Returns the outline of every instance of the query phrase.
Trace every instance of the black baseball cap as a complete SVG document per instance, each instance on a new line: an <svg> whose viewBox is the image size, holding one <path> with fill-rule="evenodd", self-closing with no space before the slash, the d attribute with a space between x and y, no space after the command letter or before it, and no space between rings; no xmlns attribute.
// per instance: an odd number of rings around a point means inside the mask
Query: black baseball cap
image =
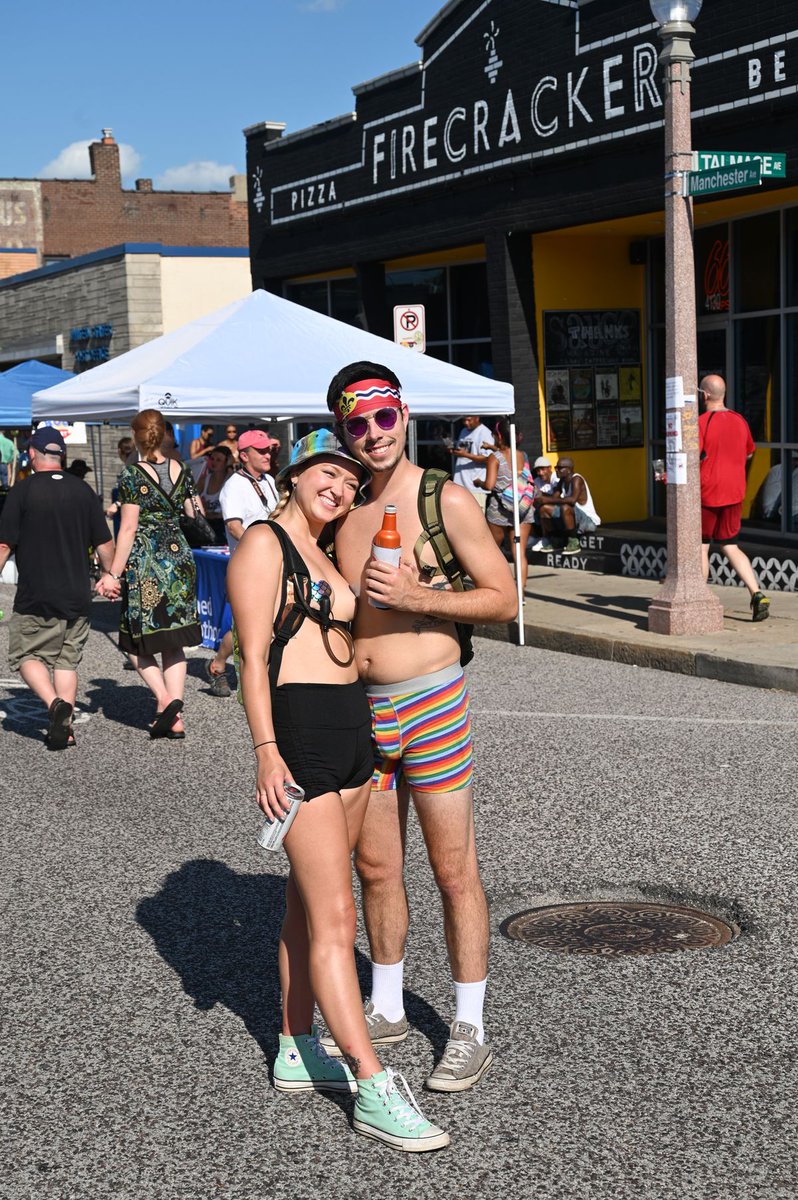
<svg viewBox="0 0 798 1200"><path fill-rule="evenodd" d="M61 454L66 453L66 445L63 436L56 427L42 425L30 437L29 447L44 453Z"/></svg>

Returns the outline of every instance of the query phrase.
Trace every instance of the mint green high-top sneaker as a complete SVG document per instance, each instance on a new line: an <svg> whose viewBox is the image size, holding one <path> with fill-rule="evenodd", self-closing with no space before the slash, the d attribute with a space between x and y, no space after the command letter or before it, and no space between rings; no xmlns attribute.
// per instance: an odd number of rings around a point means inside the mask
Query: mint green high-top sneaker
<svg viewBox="0 0 798 1200"><path fill-rule="evenodd" d="M331 1058L320 1044L317 1029L313 1025L310 1034L291 1036L279 1035L279 1051L274 1063L274 1085L277 1090L293 1092L302 1091L335 1091L358 1093L357 1084L348 1067L341 1061Z"/></svg>
<svg viewBox="0 0 798 1200"><path fill-rule="evenodd" d="M443 1148L449 1144L449 1135L428 1121L421 1111L404 1077L400 1074L387 1069L364 1080L358 1080L353 1122L354 1130L384 1142L391 1147L408 1152L420 1152ZM402 1085L407 1098L399 1089L398 1083Z"/></svg>

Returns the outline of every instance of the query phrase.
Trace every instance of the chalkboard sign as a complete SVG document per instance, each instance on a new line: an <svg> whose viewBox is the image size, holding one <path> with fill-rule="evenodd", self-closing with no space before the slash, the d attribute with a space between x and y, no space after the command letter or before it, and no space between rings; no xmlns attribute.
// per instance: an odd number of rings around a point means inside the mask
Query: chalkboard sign
<svg viewBox="0 0 798 1200"><path fill-rule="evenodd" d="M643 412L639 309L548 311L544 313L544 348L546 405L550 448L558 450L641 446L643 442Z"/></svg>

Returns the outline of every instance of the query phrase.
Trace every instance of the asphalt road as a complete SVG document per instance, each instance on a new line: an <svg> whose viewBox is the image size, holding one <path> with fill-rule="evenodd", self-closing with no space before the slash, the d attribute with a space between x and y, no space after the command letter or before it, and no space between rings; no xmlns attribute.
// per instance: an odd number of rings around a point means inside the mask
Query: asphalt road
<svg viewBox="0 0 798 1200"><path fill-rule="evenodd" d="M443 1043L452 1005L437 896L415 827L411 831L408 878L413 914L406 978L411 1037L384 1058L406 1074L430 1117L451 1131L452 1147L434 1155L404 1156L352 1133L350 1101L276 1094L268 1081L278 1025L275 956L286 861L266 859L255 843L251 753L241 707L209 695L202 671L206 653L191 655L184 743L149 742L144 728L153 706L135 673L123 672L112 634L114 606L99 602L82 672L77 749L54 755L43 748L44 710L8 679L6 621L0 623L3 831L0 888L4 949L0 979L4 1197L143 1200L272 1197L532 1197L562 1200L794 1200L798 1175L796 1136L796 697L482 640L469 672L478 752L476 787L479 842L494 931L487 1021L496 1064L474 1091L453 1097L423 1094L422 1081ZM738 920L742 935L726 949L615 959L555 954L505 939L498 930L503 918L541 900L641 896L693 903ZM0 606L11 609L11 589L0 586Z"/></svg>

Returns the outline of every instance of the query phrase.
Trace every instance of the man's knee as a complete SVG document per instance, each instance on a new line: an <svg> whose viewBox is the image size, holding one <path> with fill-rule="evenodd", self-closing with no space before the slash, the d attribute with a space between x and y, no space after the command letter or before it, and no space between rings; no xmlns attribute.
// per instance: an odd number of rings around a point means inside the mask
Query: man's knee
<svg viewBox="0 0 798 1200"><path fill-rule="evenodd" d="M366 888L378 888L396 886L402 886L403 862L400 845L398 854L393 847L389 853L387 846L380 847L379 843L365 842L361 839L356 848L354 858L355 869L362 885Z"/></svg>
<svg viewBox="0 0 798 1200"><path fill-rule="evenodd" d="M436 884L440 892L453 904L482 890L482 886L475 856L471 854L454 854L440 856L430 860Z"/></svg>

